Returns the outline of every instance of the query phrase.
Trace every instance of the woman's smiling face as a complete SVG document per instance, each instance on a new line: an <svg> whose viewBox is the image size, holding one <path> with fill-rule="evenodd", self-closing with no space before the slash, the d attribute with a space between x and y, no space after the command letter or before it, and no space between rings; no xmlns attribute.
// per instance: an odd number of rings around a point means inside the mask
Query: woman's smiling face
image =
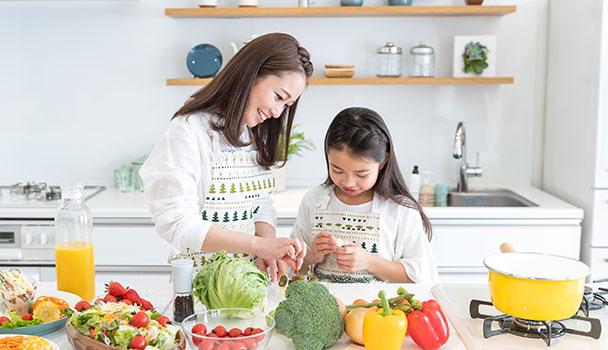
<svg viewBox="0 0 608 350"><path fill-rule="evenodd" d="M255 81L250 93L248 102L243 119L244 125L252 128L270 118L278 118L286 107L290 106L296 101L303 91L306 84L306 77L303 72L296 71L289 72L281 76L271 75L261 78L259 78Z"/></svg>

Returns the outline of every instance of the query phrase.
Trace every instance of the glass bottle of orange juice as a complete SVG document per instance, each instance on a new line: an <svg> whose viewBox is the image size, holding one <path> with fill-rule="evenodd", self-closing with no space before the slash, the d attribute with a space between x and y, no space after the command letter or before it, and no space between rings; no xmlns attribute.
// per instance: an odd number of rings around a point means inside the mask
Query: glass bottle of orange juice
<svg viewBox="0 0 608 350"><path fill-rule="evenodd" d="M62 201L57 215L55 219L55 250L57 281L57 290L70 292L79 296L84 300L91 301L95 295L95 269L94 265L92 216L90 211L83 201L83 186L79 184L63 184L61 188Z"/></svg>

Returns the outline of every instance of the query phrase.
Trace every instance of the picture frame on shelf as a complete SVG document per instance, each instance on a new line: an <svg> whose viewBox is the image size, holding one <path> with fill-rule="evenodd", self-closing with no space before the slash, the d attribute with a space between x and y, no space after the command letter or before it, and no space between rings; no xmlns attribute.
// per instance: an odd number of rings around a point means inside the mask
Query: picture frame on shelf
<svg viewBox="0 0 608 350"><path fill-rule="evenodd" d="M477 35L473 36L465 35L459 35L454 37L453 75L453 77L496 77L497 38L495 35ZM472 42L471 48L478 53L484 55L485 59L482 59L486 64L480 63L479 59L474 57L465 64L465 60L464 56L467 46ZM481 74L474 72L481 70ZM468 72L464 71L466 65ZM480 50L484 51L482 54Z"/></svg>

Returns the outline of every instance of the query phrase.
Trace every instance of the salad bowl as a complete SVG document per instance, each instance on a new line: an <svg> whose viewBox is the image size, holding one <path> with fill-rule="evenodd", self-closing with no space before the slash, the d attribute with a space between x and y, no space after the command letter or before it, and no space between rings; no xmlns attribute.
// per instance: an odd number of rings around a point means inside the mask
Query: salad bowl
<svg viewBox="0 0 608 350"><path fill-rule="evenodd" d="M275 322L273 317L265 313L258 310L235 308L221 308L219 309L213 309L191 315L182 321L181 325L182 331L186 336L188 342L191 348L196 349L223 349L227 348L238 349L264 350L270 341L274 330ZM235 331L234 337L229 334L224 334L224 330L220 332L218 327L223 328L227 333ZM201 326L199 325L204 325L204 330L200 332ZM192 333L194 328L197 333Z"/></svg>
<svg viewBox="0 0 608 350"><path fill-rule="evenodd" d="M110 346L86 336L82 335L79 331L68 322L67 322L65 326L66 335L70 343L74 349L79 350L122 350L121 348ZM186 342L184 334L180 330L177 334L178 341L177 345L169 350L186 350Z"/></svg>

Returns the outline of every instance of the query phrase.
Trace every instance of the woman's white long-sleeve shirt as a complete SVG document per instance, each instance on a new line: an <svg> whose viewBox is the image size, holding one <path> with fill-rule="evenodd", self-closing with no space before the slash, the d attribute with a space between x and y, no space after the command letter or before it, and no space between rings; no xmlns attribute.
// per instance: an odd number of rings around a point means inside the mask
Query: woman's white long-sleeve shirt
<svg viewBox="0 0 608 350"><path fill-rule="evenodd" d="M139 172L144 185L144 191L149 203L149 208L156 232L172 245L172 257L188 249L199 252L212 222L202 220L201 212L210 186L212 172L212 153L230 150L250 150L255 148L251 145L239 149L227 143L224 137L210 128L209 121L212 116L206 113L200 113L185 117L173 118L165 134L156 145ZM255 222L267 222L276 228L276 212L272 205L272 200L270 196L260 204L260 209L253 218ZM219 150L213 148L212 137L219 137ZM249 131L245 130L241 137L244 142L250 141Z"/></svg>
<svg viewBox="0 0 608 350"><path fill-rule="evenodd" d="M374 193L375 207L380 217L380 236L377 255L389 261L402 263L409 278L416 283L436 283L438 279L438 273L433 252L424 230L420 214L417 210L403 206L388 198L383 198ZM303 240L307 245L309 250L312 250L312 234L313 222L317 209L324 209L339 210L347 208L351 211L360 211L360 206L350 206L344 203L338 205L332 204L338 200L334 193L334 186L327 186L321 185L310 190L304 197L300 205L296 221L291 236Z"/></svg>

